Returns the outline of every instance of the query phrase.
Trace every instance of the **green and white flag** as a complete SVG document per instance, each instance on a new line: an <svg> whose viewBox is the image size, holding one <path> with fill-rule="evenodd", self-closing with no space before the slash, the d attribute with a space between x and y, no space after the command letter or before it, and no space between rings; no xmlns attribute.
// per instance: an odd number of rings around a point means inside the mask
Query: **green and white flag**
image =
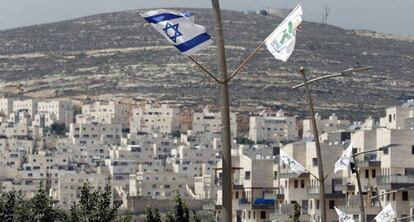
<svg viewBox="0 0 414 222"><path fill-rule="evenodd" d="M300 3L282 22L266 39L265 41L267 48L272 55L278 60L286 62L294 50L296 38L296 28L301 24L302 20L302 16L303 12Z"/></svg>
<svg viewBox="0 0 414 222"><path fill-rule="evenodd" d="M351 142L347 148L343 153L340 158L339 158L335 164L334 173L339 172L337 171L348 169L348 168L350 164L350 159L352 155L353 143Z"/></svg>
<svg viewBox="0 0 414 222"><path fill-rule="evenodd" d="M290 167L291 170L295 172L295 173L299 175L305 172L306 171L304 167L302 165L287 154L284 151L280 150L280 163L284 164Z"/></svg>
<svg viewBox="0 0 414 222"><path fill-rule="evenodd" d="M376 221L379 222L388 222L392 221L395 215L395 213L392 207L391 203L389 203L375 218Z"/></svg>
<svg viewBox="0 0 414 222"><path fill-rule="evenodd" d="M354 220L352 215L348 214L347 214L339 209L335 207L334 207L338 216L338 218L339 222L355 222L355 220Z"/></svg>

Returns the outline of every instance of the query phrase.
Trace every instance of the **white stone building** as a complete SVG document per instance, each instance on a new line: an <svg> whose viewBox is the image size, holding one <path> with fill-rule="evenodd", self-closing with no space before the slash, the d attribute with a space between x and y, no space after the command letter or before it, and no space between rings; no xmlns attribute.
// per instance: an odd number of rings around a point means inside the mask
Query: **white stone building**
<svg viewBox="0 0 414 222"><path fill-rule="evenodd" d="M259 116L250 116L250 123L249 138L256 143L259 142L267 142L267 141L276 143L290 141L294 141L298 139L298 128L297 124L296 117L285 116L284 112L281 110L275 113L266 112L262 112Z"/></svg>
<svg viewBox="0 0 414 222"><path fill-rule="evenodd" d="M221 113L219 112L211 112L207 107L205 108L204 108L202 112L195 112L193 113L193 117L192 130L196 133L209 132L216 133L220 133L221 131ZM234 138L238 137L237 136L237 114L231 111L230 116L230 122L231 136Z"/></svg>
<svg viewBox="0 0 414 222"><path fill-rule="evenodd" d="M74 106L72 102L73 101L61 100L51 100L53 101L48 101L38 102L38 114L44 114L45 116L45 126L49 127L54 123L66 124L65 125L65 126L69 126L69 124L73 123L74 113Z"/></svg>
<svg viewBox="0 0 414 222"><path fill-rule="evenodd" d="M179 108L166 104L157 105L153 104L146 104L145 106L132 109L132 116L130 124L130 134L136 134L140 132L151 133L170 134L180 130L179 119Z"/></svg>
<svg viewBox="0 0 414 222"><path fill-rule="evenodd" d="M341 120L334 114L333 114L327 119L322 119L322 117L317 114L315 116L318 130L320 135L324 134L325 133L329 133L339 131L348 128L351 124L352 123L348 120ZM303 138L306 138L313 137L313 133L311 121L310 119L307 119L303 120Z"/></svg>
<svg viewBox="0 0 414 222"><path fill-rule="evenodd" d="M91 104L86 104L82 105L82 114L77 118L77 122L82 123L93 123L98 122L96 123L111 124L118 124L122 126L122 128L129 128L130 108L128 105L120 103L119 101L98 101Z"/></svg>

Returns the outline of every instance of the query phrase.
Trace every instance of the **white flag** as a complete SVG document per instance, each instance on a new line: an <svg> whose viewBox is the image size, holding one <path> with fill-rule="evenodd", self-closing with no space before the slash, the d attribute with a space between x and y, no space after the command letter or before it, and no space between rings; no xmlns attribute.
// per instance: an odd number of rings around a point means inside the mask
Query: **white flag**
<svg viewBox="0 0 414 222"><path fill-rule="evenodd" d="M347 169L348 168L350 163L350 159L352 155L353 143L351 142L347 148L343 153L340 158L339 158L335 164L334 173L338 172L338 171Z"/></svg>
<svg viewBox="0 0 414 222"><path fill-rule="evenodd" d="M376 221L379 222L387 222L392 221L395 215L394 210L393 211L392 206L390 202L375 218Z"/></svg>
<svg viewBox="0 0 414 222"><path fill-rule="evenodd" d="M298 162L284 152L285 151L280 150L280 161L286 165L288 165L292 171L296 172L297 174L301 174L306 171L304 167Z"/></svg>
<svg viewBox="0 0 414 222"><path fill-rule="evenodd" d="M145 19L148 22L182 53L189 56L194 54L201 50L206 48L212 43L210 35L208 35L204 27L200 25L194 24L194 17L190 12L185 13L177 12L176 11L159 9L160 10L155 10L146 12L141 14Z"/></svg>
<svg viewBox="0 0 414 222"><path fill-rule="evenodd" d="M334 207L338 216L339 222L355 222L352 215L348 214L347 214L339 209L335 207Z"/></svg>
<svg viewBox="0 0 414 222"><path fill-rule="evenodd" d="M279 60L286 62L294 50L296 38L296 29L302 21L302 16L303 12L300 3L265 40L267 48L274 57Z"/></svg>

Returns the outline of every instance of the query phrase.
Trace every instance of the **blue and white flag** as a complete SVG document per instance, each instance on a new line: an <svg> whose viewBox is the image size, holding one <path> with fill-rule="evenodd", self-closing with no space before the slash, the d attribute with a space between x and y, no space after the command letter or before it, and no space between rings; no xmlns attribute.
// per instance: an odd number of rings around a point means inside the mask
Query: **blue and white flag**
<svg viewBox="0 0 414 222"><path fill-rule="evenodd" d="M207 48L212 42L210 35L208 35L204 27L200 25L194 24L194 17L190 12L184 13L178 12L170 10L159 9L146 12L141 14L145 19L148 22L182 53L188 56L192 55L203 49Z"/></svg>

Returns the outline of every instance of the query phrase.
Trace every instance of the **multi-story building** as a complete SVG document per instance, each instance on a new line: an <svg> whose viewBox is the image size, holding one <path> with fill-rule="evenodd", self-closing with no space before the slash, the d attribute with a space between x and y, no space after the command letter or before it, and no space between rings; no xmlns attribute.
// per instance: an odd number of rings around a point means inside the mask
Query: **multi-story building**
<svg viewBox="0 0 414 222"><path fill-rule="evenodd" d="M348 128L351 124L352 123L348 120L341 120L334 114L332 114L328 119L324 119L319 115L317 114L315 115L317 127L320 134L329 133L335 132L341 130ZM311 120L310 119L306 119L304 120L303 121L303 136L304 138L313 137Z"/></svg>
<svg viewBox="0 0 414 222"><path fill-rule="evenodd" d="M74 204L79 202L82 189L83 185L87 182L92 192L98 189L103 190L107 183L111 183L107 175L99 174L75 173L72 172L68 173L59 175L57 193L56 197L59 201L59 206L60 206L66 209L70 209Z"/></svg>
<svg viewBox="0 0 414 222"><path fill-rule="evenodd" d="M10 98L1 98L0 101L0 114L4 115L5 116L9 116L7 115L13 112L13 103L14 99Z"/></svg>
<svg viewBox="0 0 414 222"><path fill-rule="evenodd" d="M281 110L275 113L267 112L263 112L258 116L250 116L250 123L249 138L256 143L259 142L273 142L275 143L291 141L296 141L298 138L298 128L297 124L296 117L291 117L285 116L284 112Z"/></svg>
<svg viewBox="0 0 414 222"><path fill-rule="evenodd" d="M138 172L135 174L130 175L129 181L130 185L129 186L130 190L129 195L132 196L136 196L151 197L157 199L169 199L174 197L177 191L183 197L189 196L189 189L187 185L187 176L183 174L176 173L170 172Z"/></svg>
<svg viewBox="0 0 414 222"><path fill-rule="evenodd" d="M122 134L122 126L119 124L95 123L76 123L70 124L69 131L69 137L73 144L84 145L103 144L120 145Z"/></svg>
<svg viewBox="0 0 414 222"><path fill-rule="evenodd" d="M65 125L65 126L69 126L69 124L73 123L74 113L74 106L72 102L73 101L57 100L52 100L54 101L49 101L39 102L38 105L38 109L37 107L38 114L44 114L45 116L45 126L49 127L50 126L54 123L66 124Z"/></svg>
<svg viewBox="0 0 414 222"><path fill-rule="evenodd" d="M176 132L180 130L179 117L179 108L166 104L157 105L153 104L147 104L143 107L136 108L132 110L132 116L130 124L130 133L134 134L142 132L149 133L153 133L170 134Z"/></svg>
<svg viewBox="0 0 414 222"><path fill-rule="evenodd" d="M204 108L202 112L194 112L193 115L193 119L192 128L195 134L196 133L208 132L215 133L220 133L221 131L221 113L217 112L210 112L210 111L207 107L205 108ZM237 114L231 111L230 116L230 122L231 136L234 138L238 137L237 136Z"/></svg>
<svg viewBox="0 0 414 222"><path fill-rule="evenodd" d="M414 116L414 100L409 100L401 106L397 106L391 107L386 109L386 116L380 119L380 126L389 129L414 129L414 120L413 122Z"/></svg>
<svg viewBox="0 0 414 222"><path fill-rule="evenodd" d="M13 112L17 113L22 112L27 112L30 116L32 119L37 112L38 105L37 107L38 101L34 99L28 99L26 100L14 100L13 103Z"/></svg>
<svg viewBox="0 0 414 222"><path fill-rule="evenodd" d="M120 125L124 128L129 128L130 108L128 105L120 103L119 101L98 101L91 104L86 104L82 105L82 115L76 118L78 122L85 123L94 123L113 124Z"/></svg>

